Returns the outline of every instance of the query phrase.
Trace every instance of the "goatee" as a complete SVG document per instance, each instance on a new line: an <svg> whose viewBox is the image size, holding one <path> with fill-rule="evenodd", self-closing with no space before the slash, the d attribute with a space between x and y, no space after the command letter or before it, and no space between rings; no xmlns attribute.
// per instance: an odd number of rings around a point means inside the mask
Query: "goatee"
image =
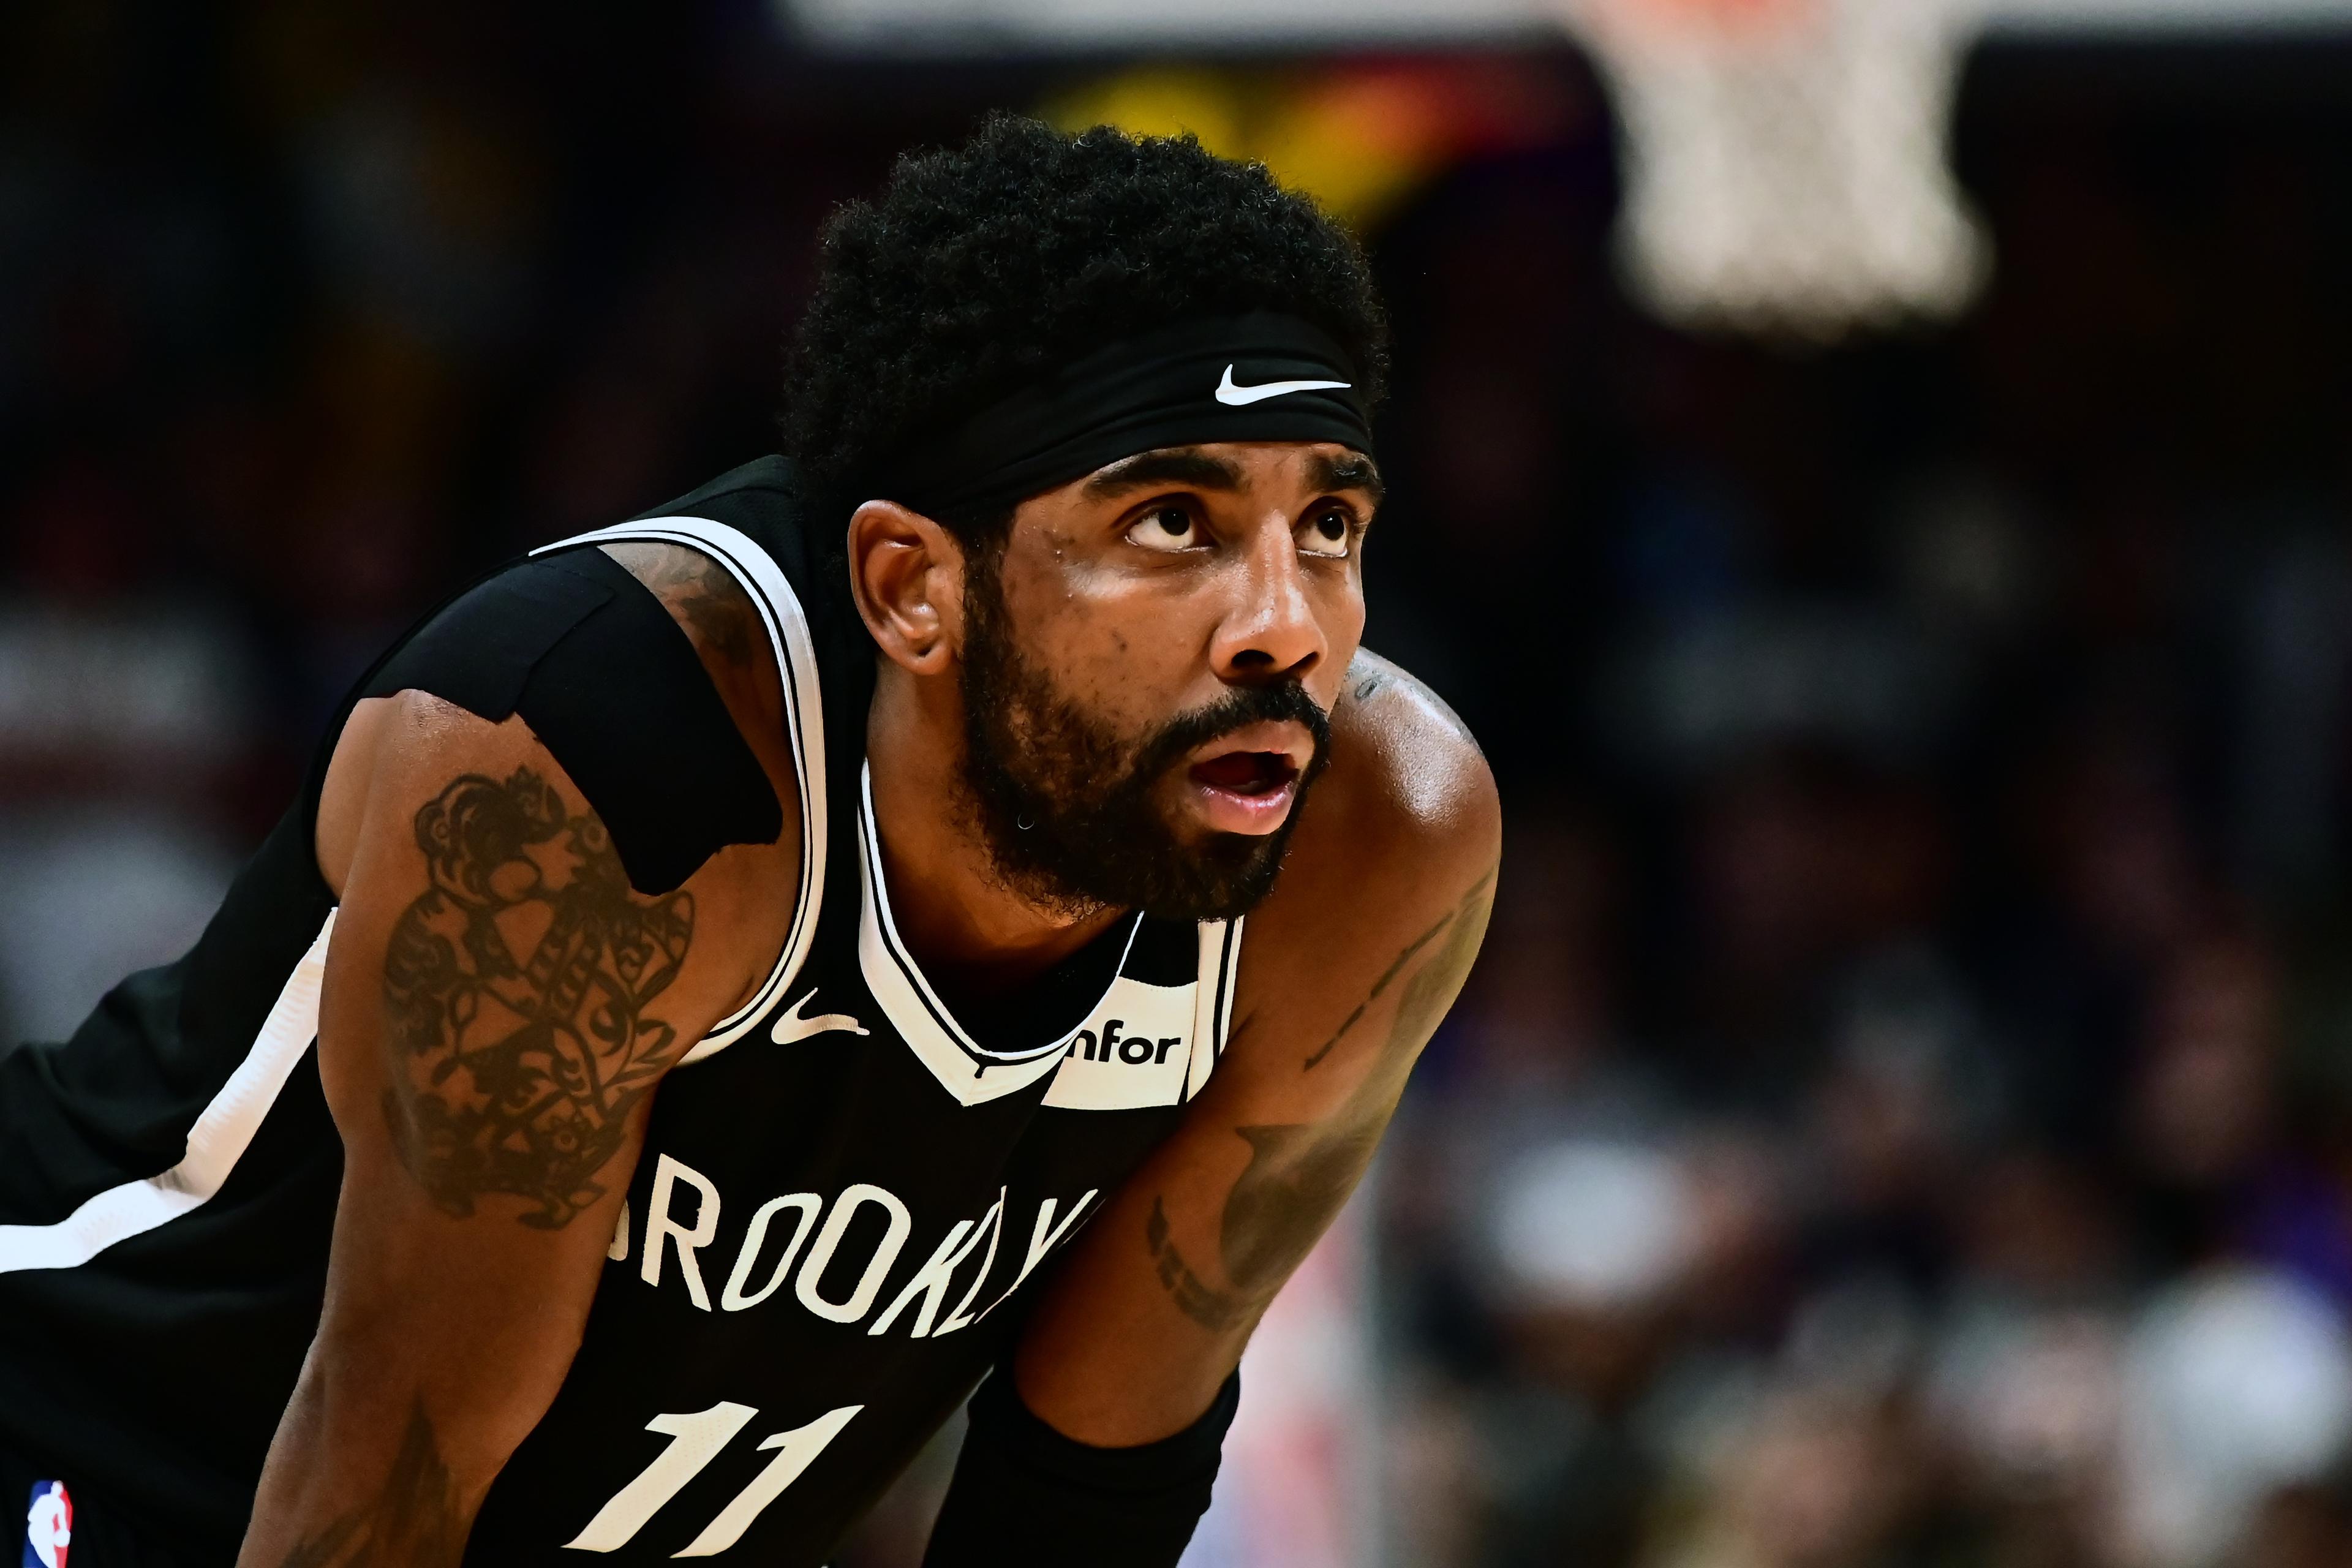
<svg viewBox="0 0 2352 1568"><path fill-rule="evenodd" d="M1328 759L1328 716L1296 679L1234 689L1213 704L1181 714L1139 737L1126 737L1059 691L1045 672L1024 658L1013 638L993 557L974 552L965 590L966 642L959 678L965 717L964 802L1006 887L1041 907L1076 917L1109 908L1137 908L1157 917L1186 921L1231 920L1249 911L1271 891L1309 786ZM1297 777L1292 805L1281 826L1265 836L1210 832L1189 843L1178 837L1160 797L1167 778L1187 755L1220 736L1267 721L1300 722L1315 739L1312 758Z"/></svg>

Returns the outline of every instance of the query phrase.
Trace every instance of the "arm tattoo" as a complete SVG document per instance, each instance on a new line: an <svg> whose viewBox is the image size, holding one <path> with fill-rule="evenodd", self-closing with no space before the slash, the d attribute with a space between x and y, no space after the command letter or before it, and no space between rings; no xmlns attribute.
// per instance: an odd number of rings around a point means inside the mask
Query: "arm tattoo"
<svg viewBox="0 0 2352 1568"><path fill-rule="evenodd" d="M1156 1195L1146 1226L1146 1237L1159 1279L1180 1310L1212 1332L1223 1332L1245 1320L1246 1307L1230 1293L1219 1289L1196 1275L1173 1243L1162 1197Z"/></svg>
<svg viewBox="0 0 2352 1568"><path fill-rule="evenodd" d="M1173 1242L1162 1199L1155 1197L1146 1236L1159 1278L1181 1310L1213 1333L1253 1322L1314 1246L1367 1165L1387 1121L1386 1114L1332 1131L1307 1123L1236 1128L1252 1148L1251 1162L1228 1196L1223 1220L1220 1250L1228 1289L1213 1285L1192 1269Z"/></svg>
<svg viewBox="0 0 2352 1568"><path fill-rule="evenodd" d="M281 1568L456 1568L463 1555L469 1529L455 1483L438 1451L436 1436L420 1402L415 1411L383 1489L373 1501L337 1518L321 1531L299 1542L282 1562Z"/></svg>
<svg viewBox="0 0 2352 1568"><path fill-rule="evenodd" d="M682 1051L677 1029L646 1011L675 979L693 935L695 900L682 889L654 900L635 897L602 823L591 810L569 816L561 795L527 766L504 780L463 774L417 813L414 831L429 866L430 885L401 915L391 938L383 982L395 1068L383 1106L403 1162L440 1209L465 1217L485 1193L512 1193L538 1206L521 1218L541 1228L559 1228L604 1193L594 1175L620 1147L629 1113Z"/></svg>
<svg viewBox="0 0 2352 1568"><path fill-rule="evenodd" d="M1252 1158L1226 1199L1219 1238L1225 1288L1210 1283L1191 1266L1175 1245L1162 1198L1155 1197L1145 1236L1160 1280L1180 1310L1213 1333L1251 1324L1312 1248L1367 1167L1388 1121L1391 1106L1381 1102L1369 1113L1351 1109L1323 1123L1239 1127L1235 1132L1250 1145ZM1444 931L1446 939L1434 954L1407 977L1389 1037L1391 1047L1416 1047L1427 1038L1465 976L1486 927L1495 873L1490 869L1446 915L1410 942L1335 1036L1307 1060L1307 1068L1319 1062L1416 955Z"/></svg>
<svg viewBox="0 0 2352 1568"><path fill-rule="evenodd" d="M1416 972L1409 982L1390 1036L1391 1044L1420 1045L1433 1028L1474 959L1486 927L1495 874L1492 869L1468 891L1459 904L1410 942L1373 984L1365 1000L1351 1012L1330 1038L1306 1058L1301 1070L1310 1070L1322 1062L1394 980L1409 960L1449 927L1452 933L1433 962Z"/></svg>

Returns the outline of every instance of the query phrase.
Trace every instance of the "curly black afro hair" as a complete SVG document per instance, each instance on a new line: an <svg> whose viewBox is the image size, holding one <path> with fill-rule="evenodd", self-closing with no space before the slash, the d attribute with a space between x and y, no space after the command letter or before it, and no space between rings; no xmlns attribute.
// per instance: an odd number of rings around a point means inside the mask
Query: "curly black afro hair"
<svg viewBox="0 0 2352 1568"><path fill-rule="evenodd" d="M1106 125L1069 136L1034 120L997 114L960 147L904 155L878 196L842 206L822 232L816 289L794 336L782 425L784 446L815 499L842 505L887 492L890 458L1066 362L1108 342L1185 318L1266 309L1292 313L1319 326L1353 357L1368 400L1379 399L1387 358L1385 321L1361 250L1307 197L1281 187L1264 166L1214 157L1192 137L1133 137ZM1003 526L997 519L942 519L970 537Z"/></svg>

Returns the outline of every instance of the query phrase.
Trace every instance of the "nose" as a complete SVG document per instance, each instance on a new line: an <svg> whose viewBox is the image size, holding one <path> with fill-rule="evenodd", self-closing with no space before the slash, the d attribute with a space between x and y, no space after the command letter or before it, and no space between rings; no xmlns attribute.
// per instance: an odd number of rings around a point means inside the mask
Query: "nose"
<svg viewBox="0 0 2352 1568"><path fill-rule="evenodd" d="M1210 651L1213 667L1222 679L1237 684L1263 684L1287 679L1304 679L1328 651L1327 640L1309 595L1307 577L1286 519L1276 517L1256 530L1248 549L1237 558L1232 578L1233 603L1216 630Z"/></svg>

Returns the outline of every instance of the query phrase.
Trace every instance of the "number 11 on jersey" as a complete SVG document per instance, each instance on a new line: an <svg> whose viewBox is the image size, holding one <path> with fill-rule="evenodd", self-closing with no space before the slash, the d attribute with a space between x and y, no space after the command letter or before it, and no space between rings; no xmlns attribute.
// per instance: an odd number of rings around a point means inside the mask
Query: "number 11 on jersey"
<svg viewBox="0 0 2352 1568"><path fill-rule="evenodd" d="M727 1447L758 1413L754 1407L723 1401L700 1413L656 1415L645 1429L671 1436L672 1441L644 1470L612 1497L566 1548L607 1552L626 1544L650 1519ZM799 1427L768 1436L758 1444L759 1450L778 1449L775 1458L684 1548L672 1555L678 1558L711 1556L735 1544L759 1514L803 1473L863 1406L850 1405L835 1409Z"/></svg>

